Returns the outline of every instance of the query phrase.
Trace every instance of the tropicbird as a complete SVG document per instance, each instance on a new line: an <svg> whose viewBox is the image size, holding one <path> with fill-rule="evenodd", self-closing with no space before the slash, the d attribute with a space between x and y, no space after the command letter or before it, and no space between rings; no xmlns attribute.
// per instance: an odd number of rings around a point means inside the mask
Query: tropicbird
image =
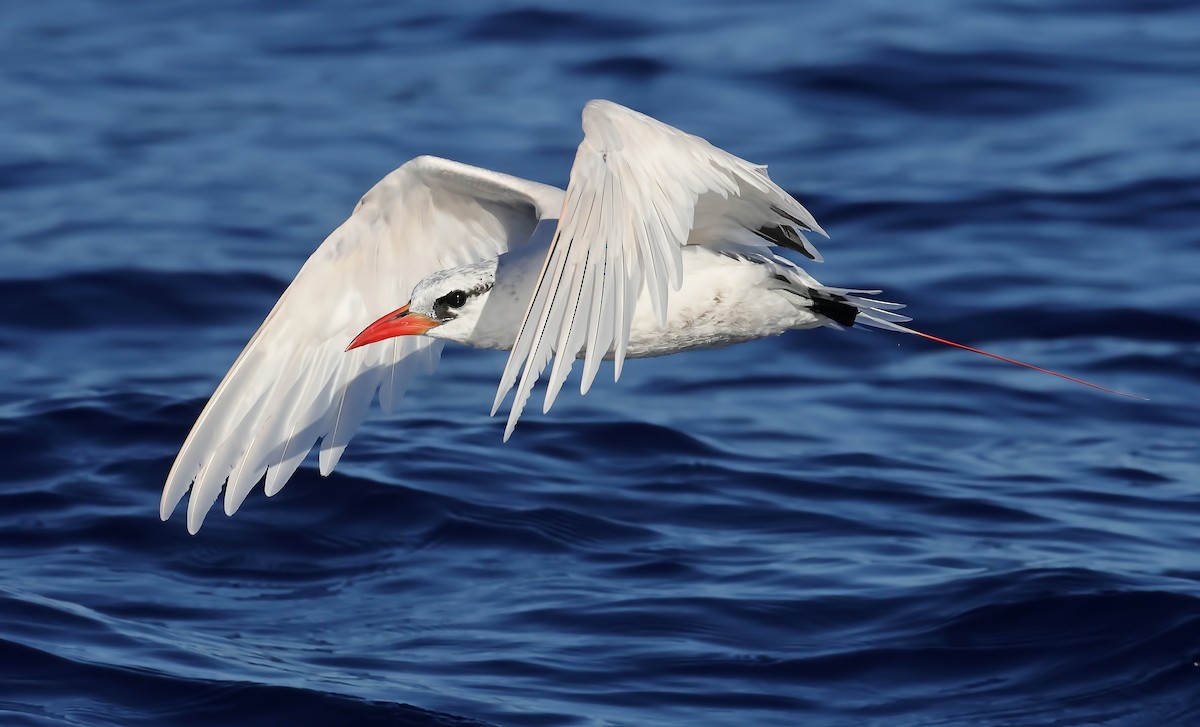
<svg viewBox="0 0 1200 727"><path fill-rule="evenodd" d="M683 131L609 101L593 100L582 110L583 133L566 190L429 155L413 159L386 176L361 198L350 217L314 251L221 381L182 446L163 489L159 513L165 521L191 487L186 526L194 534L224 487L225 514L232 515L263 476L268 497L281 489L320 438L319 472L330 474L377 394L389 414L418 374L433 370L445 339L475 347L511 350L493 405L494 415L513 386L517 389L504 433L507 442L539 375L550 365L543 410L548 412L576 359L583 359L581 393L586 393L605 358L613 362L614 378L619 378L624 360L737 343L797 329L867 325L913 334L1108 391L1104 387L913 330L895 303L876 300L874 291L827 287L779 252L787 249L818 263L822 259L806 235L825 233L807 209L770 179L765 166L752 164Z"/></svg>

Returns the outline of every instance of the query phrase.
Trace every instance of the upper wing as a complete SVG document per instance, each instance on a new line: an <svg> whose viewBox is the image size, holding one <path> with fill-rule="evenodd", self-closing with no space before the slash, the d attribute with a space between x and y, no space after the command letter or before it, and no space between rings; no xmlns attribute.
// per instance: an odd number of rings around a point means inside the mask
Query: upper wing
<svg viewBox="0 0 1200 727"><path fill-rule="evenodd" d="M718 248L753 246L787 246L819 262L820 256L803 235L807 230L825 234L807 210L768 178L765 167L750 163L654 119L608 101L593 100L583 110L584 139L578 148L558 226L528 309L504 371L493 408L494 414L521 373L521 378L505 432L507 440L542 369L555 357L543 408L548 411L580 350L585 350L581 393L587 393L603 357L612 353L617 378L621 372L634 308L644 287L659 320L665 320L669 290L678 290L682 282L681 247L691 244Z"/></svg>
<svg viewBox="0 0 1200 727"><path fill-rule="evenodd" d="M226 480L225 512L232 515L265 472L268 496L280 490L318 439L323 437L319 458L322 475L330 473L364 417L377 389L384 411L391 411L417 373L432 370L442 344L419 336L392 339L389 343L344 351L354 336L374 319L406 302L415 284L432 272L493 257L527 240L541 217L553 217L561 206L561 189L433 157L418 157L389 174L363 197L348 220L333 232L310 257L220 383L184 443L165 483L159 513L165 521L192 484L187 526L195 534Z"/></svg>

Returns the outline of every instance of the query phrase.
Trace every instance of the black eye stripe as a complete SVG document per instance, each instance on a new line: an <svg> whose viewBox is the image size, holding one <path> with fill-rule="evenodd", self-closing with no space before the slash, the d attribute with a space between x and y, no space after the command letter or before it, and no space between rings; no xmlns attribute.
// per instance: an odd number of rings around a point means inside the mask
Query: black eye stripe
<svg viewBox="0 0 1200 727"><path fill-rule="evenodd" d="M491 289L491 283L486 283L468 291L460 290L454 290L436 299L433 306L436 316L443 320L455 317L454 309L463 307L470 298L480 295Z"/></svg>
<svg viewBox="0 0 1200 727"><path fill-rule="evenodd" d="M459 308L466 304L467 294L463 291L459 290L455 290L439 298L435 302L435 307L455 308Z"/></svg>

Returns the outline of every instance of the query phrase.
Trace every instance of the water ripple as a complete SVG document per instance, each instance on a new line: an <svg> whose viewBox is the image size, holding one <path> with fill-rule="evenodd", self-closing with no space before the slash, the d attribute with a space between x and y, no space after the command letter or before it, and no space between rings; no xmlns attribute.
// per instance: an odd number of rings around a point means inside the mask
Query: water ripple
<svg viewBox="0 0 1200 727"><path fill-rule="evenodd" d="M803 6L783 2L651 4L622 0L588 9L356 1L351 8L268 2L104 5L69 0L16 5L0 26L0 230L0 451L5 475L0 494L0 723L17 725L302 724L476 725L807 724L937 725L1190 724L1200 722L1200 541L1197 537L1200 334L1193 269L1200 184L1195 3L1093 0ZM1150 403L1122 400L898 334L810 331L726 349L628 363L616 385L606 365L588 398L564 394L547 417L530 412L508 445L487 410L504 355L448 349L437 377L414 389L394 416L373 415L329 479L310 460L275 498L254 490L234 519L213 512L199 537L157 519L158 494L175 452L217 381L305 258L369 186L406 158L428 152L564 185L584 100L613 97L761 162L834 233L817 277L832 284L885 288L929 332L1148 396Z"/></svg>

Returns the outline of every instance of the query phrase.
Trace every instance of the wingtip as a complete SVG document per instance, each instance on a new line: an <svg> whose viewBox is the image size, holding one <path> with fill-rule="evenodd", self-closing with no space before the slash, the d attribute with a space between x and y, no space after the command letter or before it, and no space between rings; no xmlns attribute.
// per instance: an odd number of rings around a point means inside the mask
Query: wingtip
<svg viewBox="0 0 1200 727"><path fill-rule="evenodd" d="M186 519L186 523L189 534L194 535L198 532L202 525L207 514L208 507L202 507L200 501L194 491L188 502Z"/></svg>
<svg viewBox="0 0 1200 727"><path fill-rule="evenodd" d="M613 360L613 370L614 374L613 381L618 382L623 371L626 353L624 349L619 347L618 349L614 351Z"/></svg>
<svg viewBox="0 0 1200 727"><path fill-rule="evenodd" d="M161 521L165 522L168 521L174 510L177 503L171 503L168 499L166 490L165 489L163 495L160 499L158 513Z"/></svg>
<svg viewBox="0 0 1200 727"><path fill-rule="evenodd" d="M194 485L194 480L189 480L185 485L181 485L173 470L167 480L160 498L159 509L159 516L161 521L167 521L178 507L180 503Z"/></svg>
<svg viewBox="0 0 1200 727"><path fill-rule="evenodd" d="M502 380L500 387L498 389L493 402L489 416L494 417L500 409L507 394L512 385L506 386Z"/></svg>
<svg viewBox="0 0 1200 727"><path fill-rule="evenodd" d="M322 477L327 477L332 473L340 459L345 447L330 447L326 448L323 444L318 455L319 472Z"/></svg>

